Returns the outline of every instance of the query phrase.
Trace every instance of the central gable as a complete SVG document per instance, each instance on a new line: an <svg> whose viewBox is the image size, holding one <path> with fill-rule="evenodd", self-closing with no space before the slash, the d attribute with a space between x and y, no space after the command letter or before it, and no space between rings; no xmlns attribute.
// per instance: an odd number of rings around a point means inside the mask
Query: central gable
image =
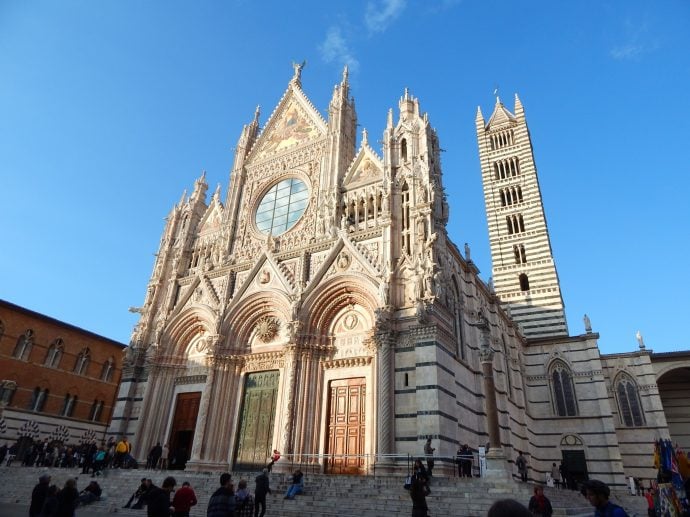
<svg viewBox="0 0 690 517"><path fill-rule="evenodd" d="M264 130L258 139L248 158L249 162L261 160L325 136L327 125L325 121L299 88L291 84L267 123Z"/></svg>

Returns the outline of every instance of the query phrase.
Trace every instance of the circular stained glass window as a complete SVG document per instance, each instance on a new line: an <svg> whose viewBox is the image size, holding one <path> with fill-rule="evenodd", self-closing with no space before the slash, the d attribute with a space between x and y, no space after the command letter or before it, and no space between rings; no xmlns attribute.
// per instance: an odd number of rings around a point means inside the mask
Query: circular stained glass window
<svg viewBox="0 0 690 517"><path fill-rule="evenodd" d="M255 221L258 228L262 233L280 235L294 226L306 209L309 195L307 185L302 181L296 178L289 178L274 184L262 198L256 211Z"/></svg>

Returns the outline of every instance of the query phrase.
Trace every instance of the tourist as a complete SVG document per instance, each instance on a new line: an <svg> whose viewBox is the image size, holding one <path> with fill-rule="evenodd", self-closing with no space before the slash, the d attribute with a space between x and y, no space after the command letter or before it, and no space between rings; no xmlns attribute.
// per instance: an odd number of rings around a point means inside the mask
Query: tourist
<svg viewBox="0 0 690 517"><path fill-rule="evenodd" d="M527 461L523 455L521 451L518 451L518 456L516 459L515 463L518 469L522 482L526 482L528 478L528 474Z"/></svg>
<svg viewBox="0 0 690 517"><path fill-rule="evenodd" d="M234 491L230 473L223 473L220 477L220 486L213 494L209 500L207 511L207 517L234 517L235 502Z"/></svg>
<svg viewBox="0 0 690 517"><path fill-rule="evenodd" d="M595 517L629 517L624 509L614 504L609 501L610 489L606 484L598 480L588 480L583 486L586 497L595 509Z"/></svg>
<svg viewBox="0 0 690 517"><path fill-rule="evenodd" d="M413 475L412 478L412 482L410 488L410 496L412 500L412 517L427 517L428 509L426 502L426 496L429 495L430 491L424 478Z"/></svg>
<svg viewBox="0 0 690 517"><path fill-rule="evenodd" d="M33 489L31 497L31 502L29 510L29 517L38 517L42 509L48 493L49 485L50 487L51 476L47 474L42 474L39 478L39 482Z"/></svg>
<svg viewBox="0 0 690 517"><path fill-rule="evenodd" d="M552 506L548 498L544 495L543 488L538 486L534 488L534 495L530 499L528 507L534 517L551 517L553 511Z"/></svg>
<svg viewBox="0 0 690 517"><path fill-rule="evenodd" d="M428 477L432 477L432 473L434 464L433 454L435 450L431 445L432 439L428 438L424 446L424 451L426 458L428 470Z"/></svg>
<svg viewBox="0 0 690 517"><path fill-rule="evenodd" d="M148 492L146 497L147 513L148 517L170 517L171 511L173 511L170 499L170 494L174 489L176 485L176 480L172 477L166 477L164 480L161 488L153 486Z"/></svg>
<svg viewBox="0 0 690 517"><path fill-rule="evenodd" d="M238 484L238 489L235 495L235 517L252 517L254 512L254 501L247 487L247 480L241 479Z"/></svg>
<svg viewBox="0 0 690 517"><path fill-rule="evenodd" d="M264 468L261 474L256 477L255 498L255 502L254 517L264 517L266 509L266 495L272 493L269 484L268 469ZM261 507L261 511L259 513L259 507Z"/></svg>
<svg viewBox="0 0 690 517"><path fill-rule="evenodd" d="M85 505L93 502L100 499L102 491L100 485L95 481L91 481L84 490L82 490L79 496L79 504Z"/></svg>
<svg viewBox="0 0 690 517"><path fill-rule="evenodd" d="M146 469L155 469L158 465L159 460L162 454L162 447L159 441L155 446L152 447L147 458Z"/></svg>
<svg viewBox="0 0 690 517"><path fill-rule="evenodd" d="M458 451L458 460L459 477L465 477L472 478L472 463L473 457L472 452L468 444L464 444Z"/></svg>
<svg viewBox="0 0 690 517"><path fill-rule="evenodd" d="M79 494L76 487L76 479L68 479L65 484L63 489L59 493L57 497L57 506L55 514L55 517L74 517L75 509L78 503Z"/></svg>
<svg viewBox="0 0 690 517"><path fill-rule="evenodd" d="M560 470L556 463L554 461L552 464L551 472L551 476L555 486L558 488L559 487L561 482L560 479Z"/></svg>
<svg viewBox="0 0 690 517"><path fill-rule="evenodd" d="M271 473L273 465L279 460L281 456L280 452L276 449L274 449L271 458L271 460L266 467L269 473L270 471Z"/></svg>
<svg viewBox="0 0 690 517"><path fill-rule="evenodd" d="M150 480L147 480L147 478L142 478L140 485L130 498L123 508L129 508L134 500L137 499L137 501L132 508L135 509L139 509L143 508L144 497L151 487Z"/></svg>
<svg viewBox="0 0 690 517"><path fill-rule="evenodd" d="M512 499L505 499L494 502L487 513L487 517L532 517L531 512L523 505L517 501Z"/></svg>
<svg viewBox="0 0 690 517"><path fill-rule="evenodd" d="M58 505L58 496L59 490L56 485L51 485L48 489L47 495L39 516L42 517L53 517L56 513Z"/></svg>
<svg viewBox="0 0 690 517"><path fill-rule="evenodd" d="M198 502L194 491L189 482L186 481L182 483L181 488L175 492L173 499L172 505L174 508L174 517L189 517L191 507L196 505Z"/></svg>
<svg viewBox="0 0 690 517"><path fill-rule="evenodd" d="M163 446L162 451L162 456L160 457L159 464L159 468L162 470L166 470L168 467L169 454L170 450L168 445L167 443Z"/></svg>
<svg viewBox="0 0 690 517"><path fill-rule="evenodd" d="M126 457L130 454L131 450L131 446L128 441L126 437L123 437L117 444L115 448L115 458L113 466L116 468L126 468Z"/></svg>
<svg viewBox="0 0 690 517"><path fill-rule="evenodd" d="M303 492L303 474L298 468L292 476L292 482L287 491L284 499L294 499L295 496Z"/></svg>

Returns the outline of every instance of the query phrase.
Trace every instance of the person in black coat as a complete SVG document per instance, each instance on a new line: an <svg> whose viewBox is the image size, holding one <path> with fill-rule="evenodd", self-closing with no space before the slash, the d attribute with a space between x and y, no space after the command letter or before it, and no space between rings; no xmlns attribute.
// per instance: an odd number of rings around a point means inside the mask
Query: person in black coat
<svg viewBox="0 0 690 517"><path fill-rule="evenodd" d="M157 487L152 487L146 496L147 512L148 517L170 517L172 506L171 508L170 494L174 489L176 485L176 480L172 477L166 477L161 488Z"/></svg>
<svg viewBox="0 0 690 517"><path fill-rule="evenodd" d="M78 503L79 494L76 487L76 481L73 479L68 479L65 484L64 488L59 493L57 497L58 501L55 517L74 517L75 509Z"/></svg>
<svg viewBox="0 0 690 517"><path fill-rule="evenodd" d="M266 495L271 493L268 475L267 476L268 469L264 468L261 474L256 477L255 498L254 506L255 504L254 515L256 517L264 517L266 509ZM261 511L259 511L259 507L261 507Z"/></svg>
<svg viewBox="0 0 690 517"><path fill-rule="evenodd" d="M40 517L53 517L56 515L58 504L58 497L59 490L56 485L50 485L47 494L44 504L40 513Z"/></svg>
<svg viewBox="0 0 690 517"><path fill-rule="evenodd" d="M428 509L426 502L426 497L430 492L426 483L426 479L420 476L414 475L412 479L412 483L410 489L410 495L413 504L412 509L412 517L427 517Z"/></svg>
<svg viewBox="0 0 690 517"><path fill-rule="evenodd" d="M32 492L31 501L29 512L29 517L38 517L42 509L48 493L49 485L50 487L51 476L47 474L44 474L39 477L39 483L34 488Z"/></svg>

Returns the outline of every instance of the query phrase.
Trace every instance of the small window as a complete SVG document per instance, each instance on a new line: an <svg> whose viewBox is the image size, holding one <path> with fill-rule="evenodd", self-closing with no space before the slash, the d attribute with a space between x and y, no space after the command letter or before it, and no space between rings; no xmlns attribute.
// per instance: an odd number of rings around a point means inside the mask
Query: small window
<svg viewBox="0 0 690 517"><path fill-rule="evenodd" d="M104 401L100 401L96 399L93 403L90 411L89 420L94 421L99 421L101 416L104 403Z"/></svg>
<svg viewBox="0 0 690 517"><path fill-rule="evenodd" d="M88 348L84 348L79 354L75 363L74 369L74 373L81 375L86 375L90 361L90 352Z"/></svg>
<svg viewBox="0 0 690 517"><path fill-rule="evenodd" d="M13 354L13 358L14 357L19 360L28 361L33 343L33 331L29 328L25 333L18 338Z"/></svg>
<svg viewBox="0 0 690 517"><path fill-rule="evenodd" d="M109 382L112 378L113 373L114 369L114 360L111 356L103 365L101 376L101 380L105 382Z"/></svg>
<svg viewBox="0 0 690 517"><path fill-rule="evenodd" d="M403 162L406 162L408 153L407 152L407 144L406 139L403 138L401 141L401 157Z"/></svg>
<svg viewBox="0 0 690 517"><path fill-rule="evenodd" d="M56 368L58 367L64 351L64 344L62 339L58 338L51 344L48 350L45 360L44 365L51 368Z"/></svg>
<svg viewBox="0 0 690 517"><path fill-rule="evenodd" d="M521 291L528 291L530 290L528 277L525 273L523 273L519 275L519 279L520 287Z"/></svg>
<svg viewBox="0 0 690 517"><path fill-rule="evenodd" d="M43 411L44 406L49 394L49 389L41 389L40 387L36 387L33 392L31 401L29 407L31 411L39 412Z"/></svg>
<svg viewBox="0 0 690 517"><path fill-rule="evenodd" d="M67 393L64 400L63 407L61 412L61 416L70 417L72 416L77 400L77 395L72 396L68 393Z"/></svg>
<svg viewBox="0 0 690 517"><path fill-rule="evenodd" d="M0 405L7 406L11 405L12 399L17 387L16 383L13 381L4 380L6 381L0 381Z"/></svg>

